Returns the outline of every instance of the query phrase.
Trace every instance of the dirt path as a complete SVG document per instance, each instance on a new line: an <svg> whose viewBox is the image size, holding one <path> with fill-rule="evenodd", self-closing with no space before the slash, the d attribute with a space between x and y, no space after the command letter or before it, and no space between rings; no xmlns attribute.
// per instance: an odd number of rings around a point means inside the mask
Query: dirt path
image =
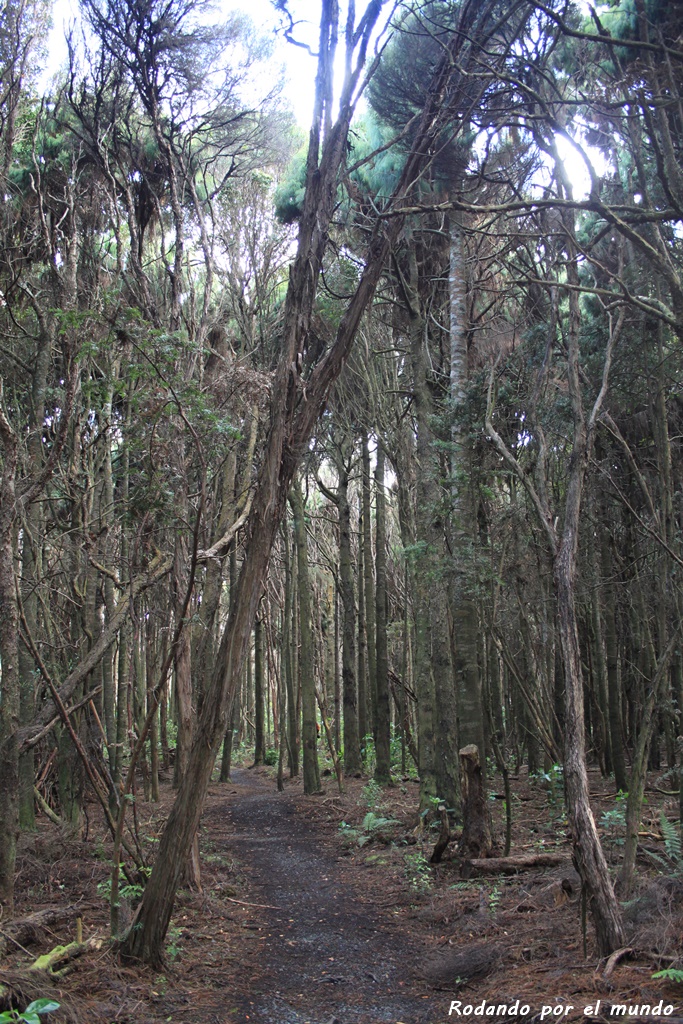
<svg viewBox="0 0 683 1024"><path fill-rule="evenodd" d="M210 830L216 823L216 816L226 816L227 845L249 881L250 901L278 909L254 910L254 927L263 930L256 977L251 979L240 1008L246 1020L269 1024L432 1024L445 1019L446 1000L429 998L412 979L416 964L424 955L392 918L392 907L378 906L376 900L350 883L337 849L314 816L308 815L300 795L275 793L272 782L246 770L236 770L233 779L236 795L226 804L212 806L205 819Z"/></svg>

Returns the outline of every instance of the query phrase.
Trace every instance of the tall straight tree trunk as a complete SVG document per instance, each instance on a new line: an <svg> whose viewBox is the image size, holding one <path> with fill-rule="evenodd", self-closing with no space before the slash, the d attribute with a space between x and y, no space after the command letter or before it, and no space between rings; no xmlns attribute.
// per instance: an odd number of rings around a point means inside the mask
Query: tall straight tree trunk
<svg viewBox="0 0 683 1024"><path fill-rule="evenodd" d="M338 477L336 498L339 520L339 568L340 590L343 608L342 653L343 729L344 751L344 771L346 775L354 775L360 772L362 767L360 748L357 705L355 631L356 623L351 544L351 521L348 494L349 473L347 459L351 452L342 451L336 460Z"/></svg>
<svg viewBox="0 0 683 1024"><path fill-rule="evenodd" d="M114 750L115 754L112 775L114 782L118 782L123 774L122 767L126 742L129 732L130 700L130 624L126 623L120 633L118 650L116 708L116 738ZM128 507L130 487L130 447L124 444L119 469L120 477L119 481L121 502L123 509ZM120 552L120 578L125 579L128 572L129 549L127 532L123 530L121 535ZM127 388L123 434L129 436L132 424L132 408L133 382ZM162 718L162 741L167 739L166 725L167 699L165 697ZM125 359L129 354L124 350L122 358Z"/></svg>
<svg viewBox="0 0 683 1024"><path fill-rule="evenodd" d="M466 302L466 274L462 231L453 217L450 227L449 308L450 336L450 397L454 422L451 434L451 496L453 505L452 528L452 543L454 562L449 593L454 635L454 664L458 695L459 719L459 740L462 745L475 744L479 750L481 771L485 772L484 710L477 649L479 629L477 606L471 590L471 582L475 525L475 516L470 488L471 476L471 462L467 431L457 423L465 397L468 374L468 332ZM450 749L442 754L450 760L454 753ZM447 676L440 685L448 686Z"/></svg>
<svg viewBox="0 0 683 1024"><path fill-rule="evenodd" d="M20 711L20 687L18 642L19 628L19 613L15 585L14 548L13 541L16 512L16 472L18 461L18 447L17 438L0 404L0 438L3 444L4 458L0 483L0 656L2 667L2 698L0 702L0 824L2 828L2 839L0 843L0 901L9 917L13 915L16 849L19 832L19 757L17 735Z"/></svg>
<svg viewBox="0 0 683 1024"><path fill-rule="evenodd" d="M591 576L592 588L590 609L591 614L596 686L600 718L599 726L600 732L600 743L604 758L604 769L606 774L611 774L613 770L612 765L611 738L609 726L609 703L605 649L602 624L599 579L599 553L594 529L591 524L588 533L588 558Z"/></svg>
<svg viewBox="0 0 683 1024"><path fill-rule="evenodd" d="M297 556L297 574L300 626L300 667L302 698L302 732L304 792L308 794L320 792L320 778L317 754L317 734L315 680L315 670L313 652L313 639L311 625L311 595L308 568L308 548L301 486L298 482L292 485L289 498L294 518L294 528Z"/></svg>
<svg viewBox="0 0 683 1024"><path fill-rule="evenodd" d="M364 758L365 738L368 733L367 704L367 644L365 602L364 558L362 505L361 506L359 526L358 559L357 563L358 571L358 644L357 672L358 678L358 729L362 756Z"/></svg>
<svg viewBox="0 0 683 1024"><path fill-rule="evenodd" d="M265 727L265 701L266 697L265 690L263 644L263 625L261 617L257 617L254 627L254 715L255 737L254 765L263 765L265 761L266 748Z"/></svg>
<svg viewBox="0 0 683 1024"><path fill-rule="evenodd" d="M610 735L610 745L616 792L628 792L628 775L625 758L621 687L620 683L617 623L617 605L616 588L614 584L614 566L610 547L611 540L607 517L607 503L603 502L603 524L600 530L599 540L600 550L600 568L603 581L603 594L602 607L605 627L604 632L607 681L608 709L608 724Z"/></svg>
<svg viewBox="0 0 683 1024"><path fill-rule="evenodd" d="M378 440L375 477L376 511L376 688L377 695L376 714L376 759L375 780L381 784L387 784L390 780L391 759L390 750L391 727L388 670L387 622L386 515L385 474L385 458L383 446Z"/></svg>
<svg viewBox="0 0 683 1024"><path fill-rule="evenodd" d="M367 702L366 706L369 716L368 731L375 735L376 727L377 677L376 658L375 595L374 591L372 537L370 461L369 445L367 433L363 430L362 437L362 533L364 579L363 579L366 620L367 678Z"/></svg>
<svg viewBox="0 0 683 1024"><path fill-rule="evenodd" d="M176 756L174 775L174 789L178 787L187 767L193 736L194 719L190 632L188 626L184 625L174 656L176 705L177 709L177 733ZM174 566L174 617L182 615L185 591L187 584L186 571L185 567L188 555L187 546L183 537L179 533L176 538L176 548Z"/></svg>
<svg viewBox="0 0 683 1024"><path fill-rule="evenodd" d="M418 744L421 810L428 809L434 797L439 796L450 807L457 806L459 759L457 741L445 745L450 752L436 768L440 757L438 749L456 729L456 711L452 697L453 692L447 616L447 591L444 573L444 540L443 493L440 485L441 469L433 426L434 412L428 377L428 335L420 297L420 271L417 255L414 251L410 257L409 287L409 312L414 401L417 429L415 458L418 466L416 477L415 552L411 557L412 590L415 622L415 682L418 698Z"/></svg>
<svg viewBox="0 0 683 1024"><path fill-rule="evenodd" d="M296 621L294 595L294 578L288 522L284 521L282 533L283 537L285 573L285 598L283 618L283 673L286 692L287 712L288 764L290 777L293 778L299 775L299 743L297 706L294 665L294 652L296 628Z"/></svg>

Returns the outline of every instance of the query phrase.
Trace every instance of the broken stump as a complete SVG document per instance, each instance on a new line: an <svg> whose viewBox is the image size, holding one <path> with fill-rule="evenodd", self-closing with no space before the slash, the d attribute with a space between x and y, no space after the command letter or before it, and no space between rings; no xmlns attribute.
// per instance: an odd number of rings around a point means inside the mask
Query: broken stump
<svg viewBox="0 0 683 1024"><path fill-rule="evenodd" d="M459 848L459 856L467 860L487 858L492 846L488 810L478 749L475 743L462 748L459 752L461 772L463 801L463 830Z"/></svg>

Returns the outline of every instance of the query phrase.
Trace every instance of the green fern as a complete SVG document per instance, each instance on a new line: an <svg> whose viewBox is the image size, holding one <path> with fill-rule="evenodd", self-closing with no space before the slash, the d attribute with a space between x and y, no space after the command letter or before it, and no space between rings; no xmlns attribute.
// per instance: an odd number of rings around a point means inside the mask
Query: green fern
<svg viewBox="0 0 683 1024"><path fill-rule="evenodd" d="M664 979L679 983L683 983L683 970L669 967L671 968L662 969L651 976L654 979Z"/></svg>
<svg viewBox="0 0 683 1024"><path fill-rule="evenodd" d="M668 820L663 812L660 815L660 824L664 842L665 852L667 857L675 867L676 871L683 871L683 853L680 833L677 827Z"/></svg>

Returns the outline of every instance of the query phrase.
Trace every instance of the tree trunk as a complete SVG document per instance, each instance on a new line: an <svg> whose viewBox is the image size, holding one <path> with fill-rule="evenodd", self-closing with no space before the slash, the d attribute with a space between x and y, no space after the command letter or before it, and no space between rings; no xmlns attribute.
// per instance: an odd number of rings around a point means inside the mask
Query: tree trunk
<svg viewBox="0 0 683 1024"><path fill-rule="evenodd" d="M370 463L368 436L364 431L362 437L362 535L364 576L363 581L366 618L367 683L367 700L366 709L368 714L367 733L371 732L375 735L377 689L375 608L375 598L373 572L374 561L372 547Z"/></svg>
<svg viewBox="0 0 683 1024"><path fill-rule="evenodd" d="M459 741L464 745L476 745L481 753L482 772L485 767L484 714L477 645L479 632L478 613L471 587L475 519L472 496L469 490L472 475L469 445L466 430L458 424L458 417L463 415L462 405L465 400L468 375L468 337L465 263L461 228L452 217L450 229L449 299L450 347L450 398L454 423L451 430L451 497L453 505L452 521L454 562L449 593L454 636L454 665L458 694ZM450 760L453 755L453 742L445 736L449 749L442 755ZM439 684L445 688L449 684L447 675ZM437 766L442 758L437 753Z"/></svg>
<svg viewBox="0 0 683 1024"><path fill-rule="evenodd" d="M315 676L311 622L311 601L308 565L307 539L305 522L303 497L300 484L295 482L290 491L290 501L294 518L294 527L297 556L297 574L300 626L300 666L302 697L302 732L304 793L309 794L320 792L320 779L317 752L317 734Z"/></svg>
<svg viewBox="0 0 683 1024"><path fill-rule="evenodd" d="M254 627L254 715L255 737L254 762L255 766L264 764L266 751L265 726L265 690L263 644L263 628L262 619L257 617Z"/></svg>
<svg viewBox="0 0 683 1024"><path fill-rule="evenodd" d="M362 758L365 758L365 738L368 733L367 704L367 643L365 601L364 555L362 502L361 504L359 525L358 559L357 563L358 581L358 652L357 665L358 687L358 731Z"/></svg>
<svg viewBox="0 0 683 1024"><path fill-rule="evenodd" d="M13 914L14 882L17 840L19 833L19 755L17 731L19 725L20 699L19 656L18 648L19 616L16 593L13 540L16 511L16 495L15 488L18 451L17 437L6 418L2 405L2 390L0 386L0 436L4 450L4 459L0 484L0 659L2 667L2 699L0 703L0 828L3 836L0 845L0 900L10 918Z"/></svg>
<svg viewBox="0 0 683 1024"><path fill-rule="evenodd" d="M342 644L343 735L344 741L344 773L349 776L359 773L362 767L360 750L357 707L355 631L356 620L351 547L351 524L348 491L349 475L347 465L348 451L342 451L337 459L338 487L336 497L339 520L339 569L340 591L343 609Z"/></svg>
<svg viewBox="0 0 683 1024"><path fill-rule="evenodd" d="M375 477L376 507L376 687L377 698L376 739L375 745L376 755L375 780L381 784L390 783L391 758L390 751L391 726L390 717L390 700L388 675L386 554L386 528L385 459L382 443L378 441Z"/></svg>
<svg viewBox="0 0 683 1024"><path fill-rule="evenodd" d="M565 686L565 749L564 770L569 824L576 867L580 874L594 922L599 956L607 956L625 942L620 912L590 806L586 762L583 683L575 600L575 585L578 551L578 537L582 495L593 434L609 371L609 350L605 357L604 386L593 407L590 425L586 424L582 401L579 368L580 313L578 290L570 291L567 372L574 421L572 454L567 482L563 531L554 559L554 575ZM572 257L568 262L568 280L578 288L578 272L574 256L572 222L568 245Z"/></svg>
<svg viewBox="0 0 683 1024"><path fill-rule="evenodd" d="M462 748L459 753L461 772L463 830L459 848L459 855L467 860L485 858L491 849L492 843L489 822L489 815L479 752L474 744Z"/></svg>
<svg viewBox="0 0 683 1024"><path fill-rule="evenodd" d="M292 565L292 558L288 523L284 522L283 527L284 561L285 567L285 599L283 617L283 672L286 692L287 712L288 762L290 778L295 778L299 773L299 744L297 703L295 689L294 650L296 627L296 617L294 609L294 585Z"/></svg>

